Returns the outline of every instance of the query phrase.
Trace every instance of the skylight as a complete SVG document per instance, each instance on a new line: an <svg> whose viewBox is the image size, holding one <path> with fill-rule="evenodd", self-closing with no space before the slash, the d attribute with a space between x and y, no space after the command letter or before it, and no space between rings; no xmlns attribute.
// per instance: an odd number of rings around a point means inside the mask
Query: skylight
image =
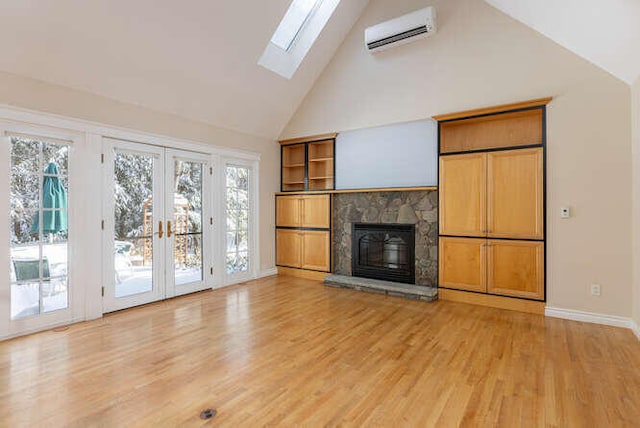
<svg viewBox="0 0 640 428"><path fill-rule="evenodd" d="M258 64L274 72L287 79L291 79L336 9L341 0L292 0L290 5L276 31L268 42L266 47L258 62Z"/></svg>
<svg viewBox="0 0 640 428"><path fill-rule="evenodd" d="M293 0L290 6L272 37L271 42L283 50L288 51L298 35L315 10L322 0Z"/></svg>

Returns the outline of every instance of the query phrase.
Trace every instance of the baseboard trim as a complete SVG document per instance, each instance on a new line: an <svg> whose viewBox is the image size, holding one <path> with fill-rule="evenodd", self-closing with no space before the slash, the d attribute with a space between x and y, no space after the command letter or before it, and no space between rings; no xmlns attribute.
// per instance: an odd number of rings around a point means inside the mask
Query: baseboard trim
<svg viewBox="0 0 640 428"><path fill-rule="evenodd" d="M638 325L635 321L631 320L631 329L639 340L640 340L640 325Z"/></svg>
<svg viewBox="0 0 640 428"><path fill-rule="evenodd" d="M278 270L276 267L272 267L272 268L265 269L261 271L260 272L257 277L258 278L262 278L270 276L273 276L278 274Z"/></svg>
<svg viewBox="0 0 640 428"><path fill-rule="evenodd" d="M545 316L564 319L598 324L633 329L633 322L631 318L595 313L547 306L545 309Z"/></svg>

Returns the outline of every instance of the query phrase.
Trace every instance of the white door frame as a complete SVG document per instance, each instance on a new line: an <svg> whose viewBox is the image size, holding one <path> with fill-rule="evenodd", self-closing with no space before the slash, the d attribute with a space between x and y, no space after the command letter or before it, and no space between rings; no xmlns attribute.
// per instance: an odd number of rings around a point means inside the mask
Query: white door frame
<svg viewBox="0 0 640 428"><path fill-rule="evenodd" d="M213 229L211 209L211 188L212 172L211 157L204 154L166 148L165 153L166 172L165 195L165 208L164 219L173 221L174 207L172 201L174 197L173 192L174 166L176 160L200 163L203 165L202 176L202 223L201 227L202 237L202 280L187 284L175 285L173 248L174 242L173 237L165 239L166 269L166 290L165 297L168 298L212 288L213 284L211 271L212 267L212 245Z"/></svg>
<svg viewBox="0 0 640 428"><path fill-rule="evenodd" d="M112 139L104 137L103 144L104 163L103 168L103 216L104 226L102 243L103 259L103 312L111 312L160 300L165 296L164 265L165 241L159 234L159 221L164 222L164 183L165 179L164 168L164 149L155 146ZM153 241L152 258L153 262L152 279L152 291L116 298L115 259L114 251L115 243L114 231L115 227L114 220L115 205L114 192L114 174L115 151L119 152L144 155L153 157Z"/></svg>
<svg viewBox="0 0 640 428"><path fill-rule="evenodd" d="M85 191L81 180L79 156L85 148L84 136L80 133L52 127L5 121L0 121L0 157L5 165L3 178L0 182L0 196L9 206L10 184L10 167L11 139L7 134L25 134L44 141L51 140L61 140L69 143L68 162L68 213L67 272L68 308L17 319L11 320L11 287L9 275L3 275L0 281L0 338L12 337L69 323L84 317L84 289L78 285L84 280L80 269L71 262L81 256L78 252L78 242L82 237L81 213L79 213L79 203ZM7 271L11 262L9 227L10 223L9 216L5 214L0 218L0 241L5 248Z"/></svg>
<svg viewBox="0 0 640 428"><path fill-rule="evenodd" d="M259 228L259 212L258 208L259 186L258 174L259 174L258 162L239 158L227 157L222 157L221 163L218 188L221 189L219 208L220 227L218 233L218 240L219 244L218 249L218 271L223 272L221 286L226 286L250 280L256 278L258 274L260 265L259 254L259 238L258 234ZM250 172L249 177L249 241L248 245L249 249L249 269L245 272L233 274L227 273L226 266L226 187L225 170L227 166L236 166L248 168Z"/></svg>

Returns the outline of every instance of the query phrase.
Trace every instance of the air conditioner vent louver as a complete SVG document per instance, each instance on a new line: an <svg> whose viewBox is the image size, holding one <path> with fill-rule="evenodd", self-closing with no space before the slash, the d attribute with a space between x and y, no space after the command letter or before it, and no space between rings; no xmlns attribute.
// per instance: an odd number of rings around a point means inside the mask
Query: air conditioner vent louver
<svg viewBox="0 0 640 428"><path fill-rule="evenodd" d="M399 34L392 36L373 42L367 44L369 49L374 49L388 44L397 42L401 40L416 36L428 32L427 26L422 26L417 28L409 30Z"/></svg>
<svg viewBox="0 0 640 428"><path fill-rule="evenodd" d="M402 16L365 29L365 41L367 49L373 52L383 50L426 37L436 32L435 19L435 11L431 6Z"/></svg>

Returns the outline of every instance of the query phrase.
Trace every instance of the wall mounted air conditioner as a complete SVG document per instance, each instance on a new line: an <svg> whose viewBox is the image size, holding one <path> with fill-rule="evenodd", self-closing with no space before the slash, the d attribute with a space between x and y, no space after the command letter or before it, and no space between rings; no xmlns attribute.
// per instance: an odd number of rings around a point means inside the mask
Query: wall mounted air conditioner
<svg viewBox="0 0 640 428"><path fill-rule="evenodd" d="M365 42L367 50L374 52L380 51L428 37L436 32L436 13L434 7L427 7L388 21L383 22L365 29Z"/></svg>

